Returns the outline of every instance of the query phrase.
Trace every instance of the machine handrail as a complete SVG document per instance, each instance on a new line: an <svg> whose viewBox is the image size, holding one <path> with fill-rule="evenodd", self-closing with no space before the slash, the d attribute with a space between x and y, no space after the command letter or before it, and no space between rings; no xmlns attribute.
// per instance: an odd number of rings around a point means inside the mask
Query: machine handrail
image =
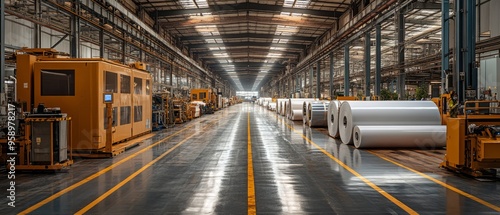
<svg viewBox="0 0 500 215"><path fill-rule="evenodd" d="M496 100L492 101L466 101L464 104L464 109L465 121L467 125L468 123L468 116L469 114L467 110L474 110L476 111L481 110L500 109L498 106L500 103L500 101ZM496 107L479 107L480 102L481 103L486 103L493 104L497 103ZM500 115L500 113L492 113L494 114L489 113L488 115ZM472 106L467 106L470 104L475 104ZM473 115L475 114L470 114Z"/></svg>

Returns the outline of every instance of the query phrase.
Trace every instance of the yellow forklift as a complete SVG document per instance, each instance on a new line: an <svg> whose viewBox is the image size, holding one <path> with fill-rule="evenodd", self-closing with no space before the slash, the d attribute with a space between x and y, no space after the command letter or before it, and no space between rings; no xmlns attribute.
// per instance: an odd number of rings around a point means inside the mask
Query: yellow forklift
<svg viewBox="0 0 500 215"><path fill-rule="evenodd" d="M498 105L499 101L468 101L464 103L463 114L459 115L455 118L451 117L447 118L447 137L446 154L441 166L451 170L467 174L476 177L492 176L495 177L497 170L500 166L500 111Z"/></svg>

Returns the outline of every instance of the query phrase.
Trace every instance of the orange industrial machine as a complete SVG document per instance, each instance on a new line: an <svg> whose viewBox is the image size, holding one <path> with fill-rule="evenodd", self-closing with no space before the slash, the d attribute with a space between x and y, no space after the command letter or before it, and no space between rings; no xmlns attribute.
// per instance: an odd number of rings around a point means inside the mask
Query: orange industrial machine
<svg viewBox="0 0 500 215"><path fill-rule="evenodd" d="M216 93L211 90L213 89L191 89L191 101L201 101L205 103L206 103L207 107L206 113L213 113L216 109L217 111L217 97Z"/></svg>
<svg viewBox="0 0 500 215"><path fill-rule="evenodd" d="M114 62L102 59L80 59L58 58L54 49L25 49L17 53L17 86L18 98L24 112L31 112L38 104L43 104L47 107L58 107L72 119L73 123L71 148L76 156L109 157L125 151L125 146L110 147L114 144L119 143L150 132L151 128L152 106L151 83L151 75L146 71L136 69ZM107 129L106 102L108 102L108 107L112 108L112 129ZM111 132L110 138L106 138L107 132Z"/></svg>
<svg viewBox="0 0 500 215"><path fill-rule="evenodd" d="M460 115L456 118L447 118L447 134L446 154L443 162L441 166L477 177L486 176L496 176L496 169L500 168L500 117L498 105L498 101L472 101L464 103L464 114Z"/></svg>
<svg viewBox="0 0 500 215"><path fill-rule="evenodd" d="M442 125L446 125L448 121L449 116L448 107L448 101L450 97L450 94L446 93L444 95L443 93L440 97L432 98L432 101L438 106L441 117L441 123Z"/></svg>

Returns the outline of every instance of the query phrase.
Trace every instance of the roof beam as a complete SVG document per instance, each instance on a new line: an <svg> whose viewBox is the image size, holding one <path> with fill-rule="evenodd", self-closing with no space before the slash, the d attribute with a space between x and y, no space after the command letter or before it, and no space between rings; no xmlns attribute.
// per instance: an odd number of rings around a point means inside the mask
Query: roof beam
<svg viewBox="0 0 500 215"><path fill-rule="evenodd" d="M166 10L161 10L157 11L158 17L167 16L173 16L193 14L202 13L223 13L229 11L247 11L252 10L259 11L282 12L297 13L308 14L317 16L332 17L340 17L343 13L335 11L330 11L310 9L284 7L280 5L261 4L257 3L246 2L244 3L230 4L214 5L210 5L209 8L186 9Z"/></svg>
<svg viewBox="0 0 500 215"><path fill-rule="evenodd" d="M295 44L275 43L254 42L232 42L228 43L212 43L192 44L188 44L187 46L191 49L201 48L220 47L250 47L255 46L274 47L279 47L293 49L298 49L302 50L306 48L306 45Z"/></svg>
<svg viewBox="0 0 500 215"><path fill-rule="evenodd" d="M242 19L238 16L229 17L207 16L193 17L187 20L168 22L162 22L161 26L168 28L175 28L190 27L208 25L227 25L245 23L270 24L268 25L282 25L315 28L328 29L333 27L333 22L320 22L310 21L296 17L280 15L277 15L273 17L247 16Z"/></svg>
<svg viewBox="0 0 500 215"><path fill-rule="evenodd" d="M244 33L240 34L225 34L219 35L201 36L203 35L195 36L185 36L180 38L181 41L201 40L210 39L220 39L247 38L252 38L273 39L283 39L294 40L309 41L313 41L317 38L316 37L296 36L281 35L267 34L247 33Z"/></svg>
<svg viewBox="0 0 500 215"><path fill-rule="evenodd" d="M439 20L431 20L417 19L413 19L407 18L406 20L405 18L405 23L409 24L424 25L428 25L439 26L441 25L441 21Z"/></svg>
<svg viewBox="0 0 500 215"><path fill-rule="evenodd" d="M191 50L193 53L197 53L199 57L200 56L206 55L221 54L227 53L229 55L241 53L259 53L263 52L268 53L285 54L292 55L296 55L300 54L303 50L298 50L294 51L293 49L291 50L271 50L267 47L263 46L265 47L258 47L242 49L234 49L216 50L212 50L204 51L206 50L201 51Z"/></svg>
<svg viewBox="0 0 500 215"><path fill-rule="evenodd" d="M267 57L267 53L253 53L249 54L247 53L243 53L238 55L232 54L228 57L220 57L211 55L197 56L201 59L222 59L229 58L233 60L240 59L257 59L262 60L281 59L287 59L294 58L298 57L294 55L289 55L275 56Z"/></svg>
<svg viewBox="0 0 500 215"><path fill-rule="evenodd" d="M262 67L266 66L273 67L285 67L285 65L278 63L274 63L256 62L236 62L228 63L212 62L208 63L207 61L207 65L214 65L225 66L244 67L244 68L251 67Z"/></svg>

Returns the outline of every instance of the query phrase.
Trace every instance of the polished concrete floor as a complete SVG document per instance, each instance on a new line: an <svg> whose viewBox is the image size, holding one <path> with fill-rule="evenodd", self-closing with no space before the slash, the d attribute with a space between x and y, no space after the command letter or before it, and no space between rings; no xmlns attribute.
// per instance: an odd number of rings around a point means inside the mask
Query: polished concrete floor
<svg viewBox="0 0 500 215"><path fill-rule="evenodd" d="M53 173L20 173L16 175L16 208L7 207L8 200L4 197L0 202L0 214L28 213L35 214L245 214L255 213L260 214L402 214L409 213L432 214L500 214L500 181L483 182L451 173L441 169L435 163L435 170L421 171L372 151L357 150L350 146L344 145L329 137L319 129L302 128L301 122L292 122L255 104L244 103L236 105L176 127L155 133L154 137L143 141L140 146L111 159L90 159L78 160L67 172ZM2 177L0 181L2 190L6 191L8 183L7 177Z"/></svg>

